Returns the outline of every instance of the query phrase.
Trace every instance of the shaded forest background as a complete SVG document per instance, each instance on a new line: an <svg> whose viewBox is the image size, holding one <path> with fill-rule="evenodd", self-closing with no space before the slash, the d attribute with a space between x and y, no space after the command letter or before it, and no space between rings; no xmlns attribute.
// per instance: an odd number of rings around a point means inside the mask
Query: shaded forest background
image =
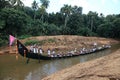
<svg viewBox="0 0 120 80"><path fill-rule="evenodd" d="M55 13L49 13L45 10L50 7L49 6L50 1L48 0L40 0L40 3L36 2L36 0L33 1L32 6L33 7L29 7L25 6L21 0L0 0L0 46L7 44L8 44L8 35L10 35L10 34L20 39L21 39L32 36L48 35L71 35L90 36L95 36L111 38L120 38L120 14L115 14L104 16L101 12L101 14L96 13L98 12L89 11L88 14L83 14L82 12L83 8L78 6L73 6L66 4L62 7L61 8L59 12Z"/></svg>

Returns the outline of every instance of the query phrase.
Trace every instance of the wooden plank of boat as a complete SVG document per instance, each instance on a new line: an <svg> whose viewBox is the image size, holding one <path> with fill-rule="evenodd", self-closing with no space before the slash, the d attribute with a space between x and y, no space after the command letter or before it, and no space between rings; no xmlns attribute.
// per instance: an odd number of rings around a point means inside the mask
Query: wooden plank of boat
<svg viewBox="0 0 120 80"><path fill-rule="evenodd" d="M17 43L18 53L23 56L29 58L33 59L37 59L40 60L38 59L43 60L51 60L64 58L68 58L78 56L92 53L103 50L108 48L110 47L104 47L97 49L93 51L90 51L82 53L72 54L71 52L71 55L66 55L68 54L60 56L58 55L53 57L49 56L47 56L36 53L29 52L27 48L18 40L17 39Z"/></svg>

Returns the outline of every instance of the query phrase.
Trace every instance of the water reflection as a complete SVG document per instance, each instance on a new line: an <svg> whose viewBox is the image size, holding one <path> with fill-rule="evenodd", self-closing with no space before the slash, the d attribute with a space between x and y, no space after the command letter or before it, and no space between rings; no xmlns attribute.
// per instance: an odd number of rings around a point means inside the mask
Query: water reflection
<svg viewBox="0 0 120 80"><path fill-rule="evenodd" d="M113 51L116 51L114 50L118 48L112 48L110 49L109 49L99 52L91 54L81 56L77 57L70 58L66 59L55 60L47 61L41 61L42 62L38 63L40 61L35 60L33 60L31 59L29 64L26 64L26 58L21 57L19 54L18 59L17 61L15 57L17 55L4 55L0 56L0 80L39 80L55 72L68 67L75 65L75 64L87 61L98 58L99 57L104 56L109 54Z"/></svg>

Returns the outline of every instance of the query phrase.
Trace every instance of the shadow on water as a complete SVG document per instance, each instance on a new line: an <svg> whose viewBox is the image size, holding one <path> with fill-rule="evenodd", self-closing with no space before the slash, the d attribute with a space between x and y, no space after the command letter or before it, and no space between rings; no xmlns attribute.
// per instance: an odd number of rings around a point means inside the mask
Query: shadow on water
<svg viewBox="0 0 120 80"><path fill-rule="evenodd" d="M17 55L4 55L0 56L0 80L39 80L55 72L63 69L74 65L78 63L80 63L91 60L107 55L115 51L119 48L120 48L120 47L119 43L118 45L114 45L111 49L106 49L106 50L91 54L85 55L80 56L66 59L55 60L47 61L41 61L39 64L39 61L35 60L33 60L31 59L29 64L26 64L26 61L27 59L20 56L17 57L20 59L16 60L15 57Z"/></svg>

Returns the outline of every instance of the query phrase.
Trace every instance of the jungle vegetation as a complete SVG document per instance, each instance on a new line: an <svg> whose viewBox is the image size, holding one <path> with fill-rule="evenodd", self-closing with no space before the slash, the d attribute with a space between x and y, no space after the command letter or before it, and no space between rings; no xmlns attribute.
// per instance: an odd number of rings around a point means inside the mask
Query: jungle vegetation
<svg viewBox="0 0 120 80"><path fill-rule="evenodd" d="M31 5L33 6L31 7L25 6L23 2L20 0L0 0L0 46L1 46L8 43L8 35L10 35L10 34L20 39L21 39L32 36L48 35L71 35L90 36L94 36L110 38L120 38L120 14L113 14L104 16L104 14L103 13L99 14L96 12L90 11L86 14L82 14L83 8L79 6L73 6L66 4L62 7L61 8L59 12L54 13L48 13L46 9L50 7L49 6L50 0L40 0L40 3L39 3L35 0L33 2ZM41 4L41 5L38 4L42 3Z"/></svg>

